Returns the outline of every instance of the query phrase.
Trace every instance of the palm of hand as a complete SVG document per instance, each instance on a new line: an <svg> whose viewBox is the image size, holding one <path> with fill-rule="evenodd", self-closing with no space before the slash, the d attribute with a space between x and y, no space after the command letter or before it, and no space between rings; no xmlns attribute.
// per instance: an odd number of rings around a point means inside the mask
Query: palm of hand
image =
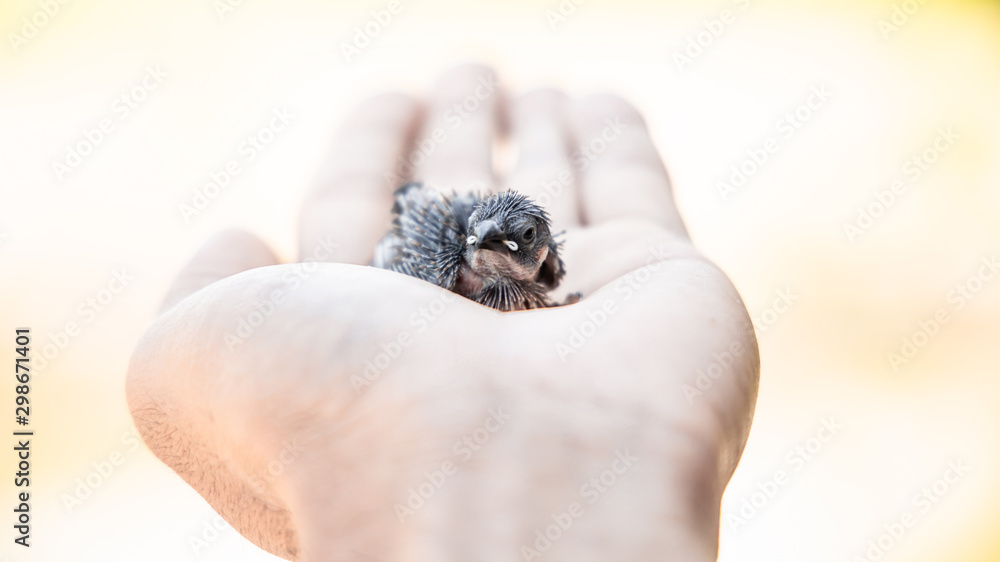
<svg viewBox="0 0 1000 562"><path fill-rule="evenodd" d="M742 303L724 275L693 249L674 210L665 174L636 112L616 98L594 98L580 105L573 119L577 137L600 136L610 118L623 118L625 130L573 185L541 193L540 184L568 167L565 124L554 116L564 99L552 92L538 92L521 99L512 111L513 134L523 150L509 185L547 204L557 230L566 227L564 258L568 273L556 298L581 290L585 300L573 306L502 314L422 282L385 271L343 264L281 265L259 241L242 233L225 234L207 245L178 280L163 314L138 347L129 374L129 404L148 444L241 532L272 552L305 560L358 559L359 553L385 559L430 560L532 559L534 551L550 560L660 559L667 552L688 560L715 559L720 495L743 448L756 394L757 353ZM381 172L407 151L409 132L420 122L418 105L398 97L381 97L364 106L341 134L360 156L337 158L303 210L302 257L364 264L382 231L389 193ZM427 158L418 174L429 181L458 187L489 176L493 123L491 98ZM470 94L484 70L466 67L442 80L423 130L441 126L441 110ZM697 373L719 364L711 387L694 392Z"/></svg>

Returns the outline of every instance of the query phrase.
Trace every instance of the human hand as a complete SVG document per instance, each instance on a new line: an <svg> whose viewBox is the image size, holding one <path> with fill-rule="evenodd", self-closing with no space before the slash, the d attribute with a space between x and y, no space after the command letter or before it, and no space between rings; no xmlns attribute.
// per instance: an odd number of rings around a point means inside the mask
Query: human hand
<svg viewBox="0 0 1000 562"><path fill-rule="evenodd" d="M274 554L300 560L575 560L715 560L721 496L743 449L756 398L759 365L756 343L743 305L727 278L692 247L672 200L668 177L637 111L618 98L601 95L573 101L554 91L532 92L504 106L498 90L482 97L493 73L481 67L462 67L445 74L426 105L390 94L367 101L338 133L328 164L302 208L300 258L338 263L281 264L263 243L247 233L229 232L212 239L180 274L159 316L137 347L128 372L127 393L135 421L150 447L243 535ZM556 299L580 290L585 298L572 306L502 314L419 280L364 266L387 226L392 188L384 178L420 139L440 139L412 175L442 189L513 188L547 206L556 232L564 228L566 276ZM493 138L506 121L520 154L512 172L503 182L493 180ZM716 365L710 387L692 396L697 375ZM579 144L592 145L592 159L570 153Z"/></svg>

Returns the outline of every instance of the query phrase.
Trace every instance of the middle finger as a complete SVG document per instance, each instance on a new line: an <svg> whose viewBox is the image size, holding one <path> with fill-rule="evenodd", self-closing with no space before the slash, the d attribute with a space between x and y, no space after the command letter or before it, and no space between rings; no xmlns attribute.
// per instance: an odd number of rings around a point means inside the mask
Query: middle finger
<svg viewBox="0 0 1000 562"><path fill-rule="evenodd" d="M497 99L501 93L493 69L478 65L466 65L450 70L440 78L430 98L428 115L422 131L414 145L409 160L416 165L414 179L444 192L490 191L493 183L493 150L497 127Z"/></svg>

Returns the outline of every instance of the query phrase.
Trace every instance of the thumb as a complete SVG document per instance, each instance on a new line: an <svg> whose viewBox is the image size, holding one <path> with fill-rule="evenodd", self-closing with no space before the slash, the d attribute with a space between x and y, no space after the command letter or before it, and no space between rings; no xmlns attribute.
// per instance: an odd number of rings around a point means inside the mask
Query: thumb
<svg viewBox="0 0 1000 562"><path fill-rule="evenodd" d="M255 235L239 229L228 229L220 232L211 237L196 253L184 267L168 291L160 310L161 314L192 294L217 281L249 269L278 264L278 258L265 243Z"/></svg>

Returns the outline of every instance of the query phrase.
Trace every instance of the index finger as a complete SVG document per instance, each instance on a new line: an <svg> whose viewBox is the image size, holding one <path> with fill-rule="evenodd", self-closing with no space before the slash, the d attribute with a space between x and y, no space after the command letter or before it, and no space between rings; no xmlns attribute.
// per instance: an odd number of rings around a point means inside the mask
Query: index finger
<svg viewBox="0 0 1000 562"><path fill-rule="evenodd" d="M688 236L674 200L669 177L644 121L637 109L619 97L607 93L588 97L578 101L571 112L571 121L577 150L574 154L574 161L580 169L579 182L584 218L587 224L595 224L618 219L646 219L662 226L685 240Z"/></svg>
<svg viewBox="0 0 1000 562"><path fill-rule="evenodd" d="M300 214L300 260L328 261L361 264L369 264L376 245L389 226L393 190L406 182L404 170L405 155L420 120L420 107L416 101L400 94L384 94L365 101L348 119L335 137L323 168L305 199Z"/></svg>
<svg viewBox="0 0 1000 562"><path fill-rule="evenodd" d="M493 159L494 143L498 130L498 97L502 95L497 80L496 74L491 68L474 64L469 64L456 67L446 72L438 81L429 97L427 117L415 151L421 159L416 172L417 179L429 186L445 192L489 191L493 185Z"/></svg>
<svg viewBox="0 0 1000 562"><path fill-rule="evenodd" d="M254 235L245 231L233 229L217 233L208 239L183 268L169 289L159 312L164 312L197 291L217 281L249 269L279 264L278 258L264 242Z"/></svg>

